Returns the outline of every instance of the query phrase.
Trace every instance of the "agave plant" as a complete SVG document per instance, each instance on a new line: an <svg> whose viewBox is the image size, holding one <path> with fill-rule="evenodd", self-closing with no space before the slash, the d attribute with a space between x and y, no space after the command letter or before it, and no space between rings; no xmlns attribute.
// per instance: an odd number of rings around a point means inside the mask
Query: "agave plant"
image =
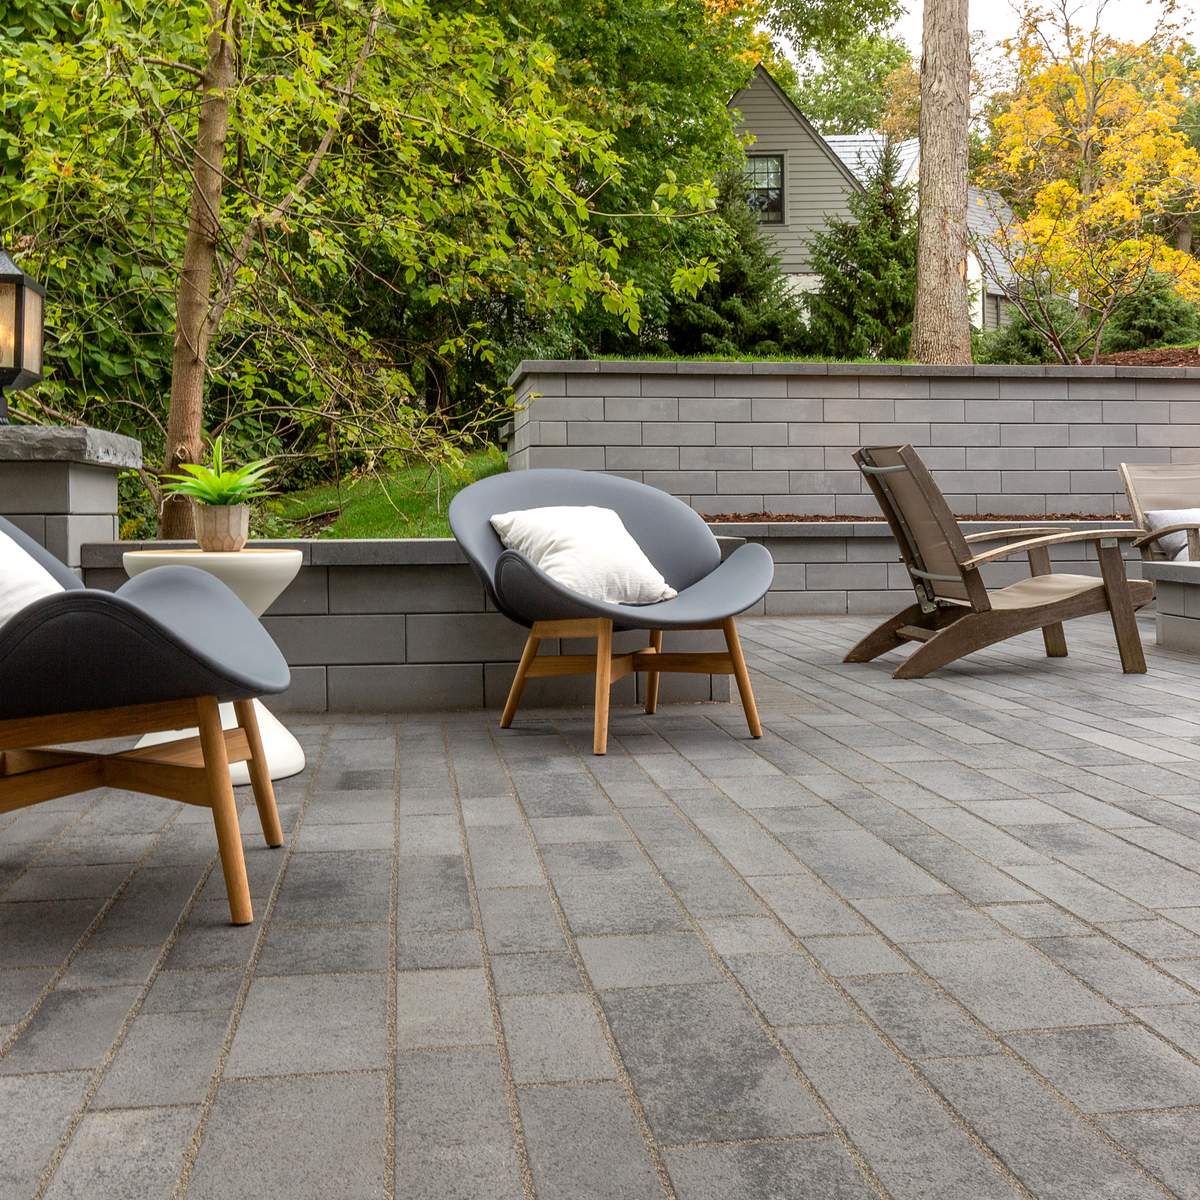
<svg viewBox="0 0 1200 1200"><path fill-rule="evenodd" d="M223 456L222 438L218 436L212 443L211 466L183 463L179 468L184 474L165 475L164 490L176 495L189 497L202 504L214 506L231 506L268 495L270 490L262 484L270 472L269 460L263 459L248 463L242 467L226 469Z"/></svg>

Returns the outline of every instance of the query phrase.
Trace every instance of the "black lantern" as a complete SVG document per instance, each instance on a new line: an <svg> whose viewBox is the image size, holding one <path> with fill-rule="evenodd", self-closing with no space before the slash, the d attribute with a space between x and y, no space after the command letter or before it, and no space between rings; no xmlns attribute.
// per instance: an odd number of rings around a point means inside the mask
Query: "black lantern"
<svg viewBox="0 0 1200 1200"><path fill-rule="evenodd" d="M7 403L4 396L5 390L20 390L39 380L42 374L43 356L44 287L22 272L4 250L0 248L0 424L7 424Z"/></svg>

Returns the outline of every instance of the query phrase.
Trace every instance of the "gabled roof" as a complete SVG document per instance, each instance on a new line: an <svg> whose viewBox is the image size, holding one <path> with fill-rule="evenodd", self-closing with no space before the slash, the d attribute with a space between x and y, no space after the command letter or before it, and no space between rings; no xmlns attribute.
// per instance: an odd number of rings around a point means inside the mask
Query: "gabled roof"
<svg viewBox="0 0 1200 1200"><path fill-rule="evenodd" d="M755 77L765 83L781 102L788 112L853 188L862 191L862 184L845 162L832 148L826 140L808 120L784 90L760 62L755 69ZM731 106L736 99L736 95L730 101ZM753 85L747 84L743 91Z"/></svg>
<svg viewBox="0 0 1200 1200"><path fill-rule="evenodd" d="M825 139L830 148L841 158L864 186L878 164L886 142L884 135L875 131L867 131L849 135L828 135ZM913 138L895 144L899 167L899 178L904 181L910 178L917 166L919 158L919 141Z"/></svg>

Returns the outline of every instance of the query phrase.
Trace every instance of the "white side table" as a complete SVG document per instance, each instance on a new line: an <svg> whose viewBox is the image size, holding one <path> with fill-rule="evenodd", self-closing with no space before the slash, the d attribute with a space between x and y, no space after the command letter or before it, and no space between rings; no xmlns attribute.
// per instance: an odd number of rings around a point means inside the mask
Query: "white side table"
<svg viewBox="0 0 1200 1200"><path fill-rule="evenodd" d="M202 569L218 578L234 591L256 617L260 617L295 577L303 563L301 551L292 549L250 548L235 552L210 552L193 549L141 550L124 552L124 568L129 577L163 565L184 565ZM254 700L265 755L272 779L283 779L299 773L305 767L305 756L297 739L260 701ZM138 742L139 747L196 735L196 730L149 733ZM249 783L247 764L241 762L231 765L231 777L235 786ZM223 727L228 729L236 728L237 722L232 703L220 705Z"/></svg>

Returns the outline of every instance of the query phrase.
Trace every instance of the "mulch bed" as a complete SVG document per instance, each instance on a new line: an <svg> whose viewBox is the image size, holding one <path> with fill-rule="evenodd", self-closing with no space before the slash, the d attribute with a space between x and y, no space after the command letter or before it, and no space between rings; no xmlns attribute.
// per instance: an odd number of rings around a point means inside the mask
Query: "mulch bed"
<svg viewBox="0 0 1200 1200"><path fill-rule="evenodd" d="M883 522L883 517L872 517L813 515L765 512L705 515L705 520L710 523L767 523L771 522L808 523ZM1048 522L1063 521L1103 521L1124 520L1109 514L1053 513L1023 515L1015 514L980 513L976 514L954 514L958 521Z"/></svg>
<svg viewBox="0 0 1200 1200"><path fill-rule="evenodd" d="M1151 349L1120 352L1100 357L1099 362L1104 365L1187 367L1200 367L1200 346Z"/></svg>

